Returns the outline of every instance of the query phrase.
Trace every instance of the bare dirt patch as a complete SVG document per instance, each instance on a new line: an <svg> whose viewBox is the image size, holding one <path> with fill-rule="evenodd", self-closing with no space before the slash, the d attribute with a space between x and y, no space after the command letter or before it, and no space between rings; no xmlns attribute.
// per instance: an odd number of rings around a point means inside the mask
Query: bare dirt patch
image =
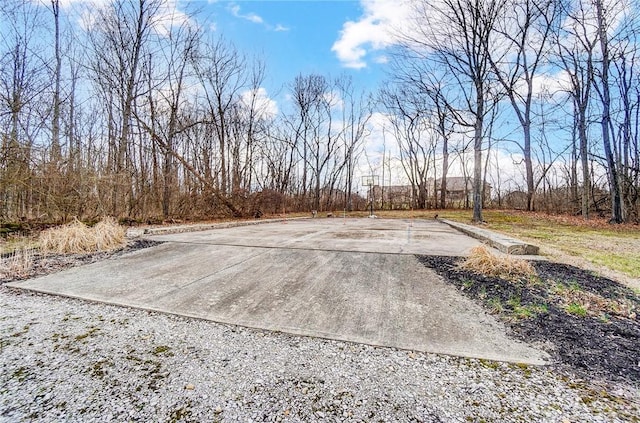
<svg viewBox="0 0 640 423"><path fill-rule="evenodd" d="M506 280L498 277L485 276L460 268L461 258L433 256L417 256L421 263L432 269L466 295L476 300L506 323L515 337L527 342L532 342L547 350L561 367L571 370L588 379L598 379L615 382L626 382L640 387L640 365L638 354L640 347L640 298L630 289L610 279L597 276L587 271L568 265L550 262L536 262L532 263L538 275L535 279Z"/></svg>

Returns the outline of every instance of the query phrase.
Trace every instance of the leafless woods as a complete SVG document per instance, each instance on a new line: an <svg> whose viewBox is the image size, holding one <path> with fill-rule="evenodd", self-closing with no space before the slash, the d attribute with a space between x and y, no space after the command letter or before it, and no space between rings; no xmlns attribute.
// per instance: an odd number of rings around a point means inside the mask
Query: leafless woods
<svg viewBox="0 0 640 423"><path fill-rule="evenodd" d="M57 221L108 215L132 219L206 218L220 216L247 216L295 210L364 209L368 193L357 180L363 172L382 174L380 198L374 198L377 207L439 208L457 206L473 208L475 220L482 220L482 208L492 205L577 213L586 217L595 212L607 213L614 222L637 219L640 211L640 85L637 5L623 0L444 0L437 2L412 0L411 20L396 30L387 84L372 96L359 90L349 76L301 74L282 88L289 103L275 104L263 87L269 70L263 62L238 50L230 40L208 34L189 14L172 15L165 0L112 0L105 8L96 9L82 26L71 25L59 1L7 0L0 5L0 220L34 219ZM407 188L407 199L394 202L389 196L395 187L383 177L395 173ZM379 134L380 124L391 141L364 143Z"/></svg>

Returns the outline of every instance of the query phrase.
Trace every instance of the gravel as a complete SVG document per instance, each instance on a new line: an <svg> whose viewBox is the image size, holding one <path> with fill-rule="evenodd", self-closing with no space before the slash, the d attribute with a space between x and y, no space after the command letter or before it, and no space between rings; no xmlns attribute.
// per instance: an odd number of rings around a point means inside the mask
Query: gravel
<svg viewBox="0 0 640 423"><path fill-rule="evenodd" d="M637 386L602 385L594 381L584 381L551 367L536 367L392 349L269 332L115 306L25 292L0 286L0 421L158 421L414 421L437 422L494 421L607 422L640 421Z"/></svg>

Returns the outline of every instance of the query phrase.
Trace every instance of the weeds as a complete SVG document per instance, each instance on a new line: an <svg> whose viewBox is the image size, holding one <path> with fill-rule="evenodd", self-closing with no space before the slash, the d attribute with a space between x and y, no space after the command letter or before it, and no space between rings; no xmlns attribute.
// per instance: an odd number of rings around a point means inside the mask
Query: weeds
<svg viewBox="0 0 640 423"><path fill-rule="evenodd" d="M16 278L22 278L27 276L32 268L34 263L33 258L34 253L32 249L27 247L23 247L16 249L6 257L0 258L0 278L7 278L11 279Z"/></svg>
<svg viewBox="0 0 640 423"><path fill-rule="evenodd" d="M587 313L587 309L582 305L577 303L571 303L571 304L566 305L565 310L567 313L581 317L586 317Z"/></svg>
<svg viewBox="0 0 640 423"><path fill-rule="evenodd" d="M504 307L499 298L495 298L488 299L487 304L492 314L500 314L504 311Z"/></svg>
<svg viewBox="0 0 640 423"><path fill-rule="evenodd" d="M561 304L566 311L571 314L583 317L587 315L597 316L608 315L614 315L631 319L635 319L636 315L636 310L633 303L624 299L615 300L604 298L599 295L583 290L577 282L572 281L567 284L558 284L552 289L552 293L557 295Z"/></svg>
<svg viewBox="0 0 640 423"><path fill-rule="evenodd" d="M548 313L548 306L545 304L532 304L522 305L520 297L513 297L506 303L511 307L513 315L517 319L527 319L532 318L540 314Z"/></svg>

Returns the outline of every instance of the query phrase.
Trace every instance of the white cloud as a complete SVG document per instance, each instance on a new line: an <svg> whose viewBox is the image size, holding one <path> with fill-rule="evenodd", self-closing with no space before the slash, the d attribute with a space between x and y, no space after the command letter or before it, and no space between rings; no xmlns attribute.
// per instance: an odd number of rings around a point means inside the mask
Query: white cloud
<svg viewBox="0 0 640 423"><path fill-rule="evenodd" d="M252 12L246 13L241 13L241 7L235 3L231 3L228 7L228 9L234 17L241 19L246 20L253 23L261 25L268 30L278 32L286 32L291 29L281 24L278 24L274 26L267 22L260 16L257 14Z"/></svg>
<svg viewBox="0 0 640 423"><path fill-rule="evenodd" d="M235 17L247 20L253 23L261 24L265 23L262 17L256 14L251 12L247 14L242 14L240 6L236 4L232 4L229 6L229 10Z"/></svg>
<svg viewBox="0 0 640 423"><path fill-rule="evenodd" d="M562 42L563 44L579 42L578 39L589 40L593 40L597 38L598 24L597 11L594 2L574 2L572 11L562 24L563 30L567 31ZM607 25L607 31L609 36L613 36L616 31L626 18L628 19L633 10L632 1L628 0L603 0L603 7L604 19Z"/></svg>
<svg viewBox="0 0 640 423"><path fill-rule="evenodd" d="M407 21L410 14L410 0L361 0L364 15L357 21L349 21L344 24L340 34L340 38L333 44L332 49L345 67L358 69L366 67L367 63L364 59L369 50L382 50L398 41L394 35L395 29L400 27L403 23Z"/></svg>
<svg viewBox="0 0 640 423"><path fill-rule="evenodd" d="M252 107L252 104L256 112L259 119L264 119L266 120L271 119L278 115L279 111L278 106L276 101L269 97L265 88L261 87L254 90L247 90L242 93L240 99L241 103L248 109Z"/></svg>
<svg viewBox="0 0 640 423"><path fill-rule="evenodd" d="M554 74L543 74L535 75L532 82L533 94L536 97L548 99L552 97L563 93L570 89L570 77L566 71L562 70Z"/></svg>
<svg viewBox="0 0 640 423"><path fill-rule="evenodd" d="M179 0L167 0L160 5L153 18L152 24L152 29L158 34L165 37L169 35L173 27L178 27L182 25L197 25L186 13L181 10L178 4ZM89 31L95 29L100 11L104 10L112 4L112 0L60 0L61 7L66 8L72 8L76 10L78 16L78 24L84 29Z"/></svg>
<svg viewBox="0 0 640 423"><path fill-rule="evenodd" d="M177 0L169 0L161 6L153 23L153 29L159 34L165 37L169 36L172 28L184 25L195 25L195 23L183 12L178 8Z"/></svg>
<svg viewBox="0 0 640 423"><path fill-rule="evenodd" d="M385 55L380 55L378 56L377 56L372 60L376 63L381 64L385 64L389 63L389 57Z"/></svg>

